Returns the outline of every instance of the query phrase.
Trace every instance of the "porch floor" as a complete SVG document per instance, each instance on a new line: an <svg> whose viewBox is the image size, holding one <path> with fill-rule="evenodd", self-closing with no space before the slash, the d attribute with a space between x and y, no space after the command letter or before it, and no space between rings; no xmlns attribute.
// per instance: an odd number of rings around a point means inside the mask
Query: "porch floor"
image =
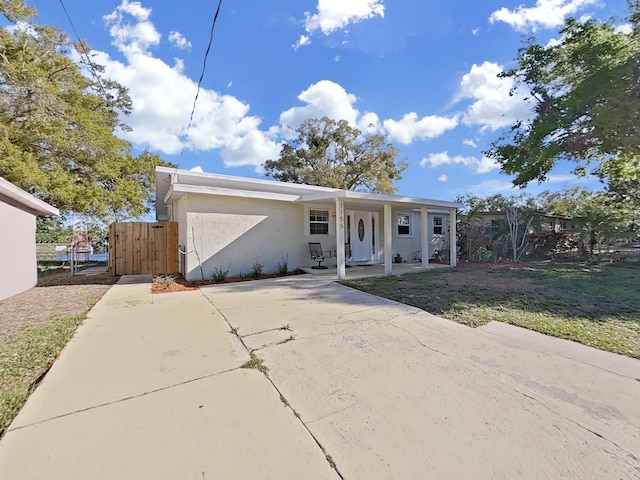
<svg viewBox="0 0 640 480"><path fill-rule="evenodd" d="M385 276L384 264L373 264L369 265L354 265L346 269L346 279L352 279L379 276ZM392 263L392 275L399 275L407 273L415 273L424 271L421 261L411 261L398 264ZM331 278L337 278L337 269L336 265L327 265L328 269L314 269L310 267L301 267L302 270L309 274L325 276ZM429 263L429 269L451 268L449 264Z"/></svg>

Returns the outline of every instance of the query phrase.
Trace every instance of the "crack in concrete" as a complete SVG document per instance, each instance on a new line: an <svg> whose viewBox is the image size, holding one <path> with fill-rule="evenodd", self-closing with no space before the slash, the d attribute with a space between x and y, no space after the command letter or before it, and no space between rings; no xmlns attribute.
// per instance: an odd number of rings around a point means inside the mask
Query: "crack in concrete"
<svg viewBox="0 0 640 480"><path fill-rule="evenodd" d="M234 368L210 374L205 375L151 390L141 393L106 402L58 415L25 425L12 428L6 430L6 433L19 430L41 424L58 419L63 418L88 411L104 407L147 396L152 394L171 389L206 379L211 378L237 370L242 367L234 367Z"/></svg>
<svg viewBox="0 0 640 480"><path fill-rule="evenodd" d="M514 391L525 397L534 401L556 416L565 420L590 433L598 437L614 446L618 449L626 454L635 461L640 463L640 458L636 457L635 455L604 435L598 432L563 414L558 412L549 406L543 401L532 395L523 392L514 387ZM610 452L606 452L609 453L614 453Z"/></svg>
<svg viewBox="0 0 640 480"><path fill-rule="evenodd" d="M511 389L516 393L532 400L536 402L558 417L563 419L592 434L603 439L623 452L635 461L640 462L639 458L619 445L614 441L582 424L579 422L554 410L541 400L518 389L515 385L507 383L497 375L485 370L471 362L466 361L463 359L455 357L425 344L413 333L393 323L389 323L394 327L412 336L420 345L429 350L473 367L477 369L487 376L491 376L505 386Z"/></svg>
<svg viewBox="0 0 640 480"><path fill-rule="evenodd" d="M293 407L282 393L273 380L266 371L262 371L265 377L276 391L280 400L287 409L288 407L322 452L330 466L335 472L341 480L345 479L339 470L335 462L329 454L326 449L310 429L308 425L302 419L300 415ZM228 325L231 331L239 340L247 352L251 354L255 350L252 350L244 343L243 338L238 335L237 328L234 328L222 311L217 308L212 300L202 293L205 298L211 305L222 317Z"/></svg>
<svg viewBox="0 0 640 480"><path fill-rule="evenodd" d="M287 331L291 332L294 330L288 326L290 325L285 325L287 326L276 327L269 329L252 333L244 335L235 334L237 335L241 338L245 338L257 335L274 331ZM236 331L240 330L239 329L239 328L235 330Z"/></svg>
<svg viewBox="0 0 640 480"><path fill-rule="evenodd" d="M312 420L305 423L310 424L320 421L329 417L335 415L339 414L355 406L356 405L355 403L346 407L329 413L325 415L314 420Z"/></svg>

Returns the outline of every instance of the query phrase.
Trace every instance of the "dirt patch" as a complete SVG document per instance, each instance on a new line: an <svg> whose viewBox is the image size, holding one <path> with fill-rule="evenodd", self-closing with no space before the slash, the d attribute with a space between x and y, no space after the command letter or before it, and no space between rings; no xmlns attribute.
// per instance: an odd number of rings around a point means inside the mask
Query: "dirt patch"
<svg viewBox="0 0 640 480"><path fill-rule="evenodd" d="M189 285L185 280L181 279L177 279L174 283L168 285L166 284L161 284L154 281L152 284L152 293L155 294L170 293L186 291L198 290L198 286Z"/></svg>
<svg viewBox="0 0 640 480"><path fill-rule="evenodd" d="M85 313L94 306L119 278L104 274L90 276L78 275L72 276L68 273L57 273L44 276L37 286L27 291L7 299L0 301L0 343L10 336L26 327L38 325L45 323L54 317L62 315L76 315Z"/></svg>

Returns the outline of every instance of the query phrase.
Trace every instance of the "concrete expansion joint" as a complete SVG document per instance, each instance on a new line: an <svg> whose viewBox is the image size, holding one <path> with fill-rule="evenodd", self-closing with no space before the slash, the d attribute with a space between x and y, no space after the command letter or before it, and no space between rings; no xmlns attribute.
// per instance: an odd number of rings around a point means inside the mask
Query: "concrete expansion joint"
<svg viewBox="0 0 640 480"><path fill-rule="evenodd" d="M211 378L238 370L241 367L235 367L230 369L201 376L180 382L133 395L91 406L47 418L36 422L7 429L5 435L10 432L16 431L42 424L55 420L113 405L129 401L135 399L155 394L156 393L172 389L192 383Z"/></svg>

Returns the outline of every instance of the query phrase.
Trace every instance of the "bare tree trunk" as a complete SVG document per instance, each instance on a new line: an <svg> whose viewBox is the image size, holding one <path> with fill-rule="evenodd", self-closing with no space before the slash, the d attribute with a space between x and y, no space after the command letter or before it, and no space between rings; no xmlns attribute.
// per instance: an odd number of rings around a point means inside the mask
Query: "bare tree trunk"
<svg viewBox="0 0 640 480"><path fill-rule="evenodd" d="M507 208L506 213L507 222L509 230L509 236L512 248L513 262L518 263L528 244L529 231L533 218L530 218L525 226L521 239L518 242L518 233L520 229L521 219L520 211L516 208Z"/></svg>

